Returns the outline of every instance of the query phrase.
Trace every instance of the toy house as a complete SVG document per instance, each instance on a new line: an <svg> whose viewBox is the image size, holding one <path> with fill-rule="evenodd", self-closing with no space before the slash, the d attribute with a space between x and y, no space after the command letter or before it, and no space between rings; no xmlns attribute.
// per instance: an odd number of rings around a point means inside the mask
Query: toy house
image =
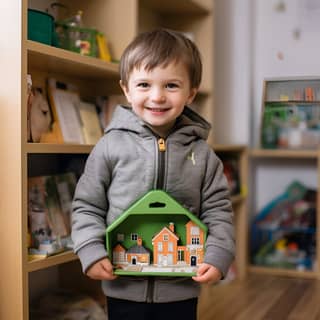
<svg viewBox="0 0 320 320"><path fill-rule="evenodd" d="M115 274L122 275L140 275L191 276L196 274L197 266L203 262L204 256L204 247L207 229L205 225L195 216L183 207L164 191L156 190L149 192L135 203L107 228L106 235L107 250L115 268Z"/></svg>

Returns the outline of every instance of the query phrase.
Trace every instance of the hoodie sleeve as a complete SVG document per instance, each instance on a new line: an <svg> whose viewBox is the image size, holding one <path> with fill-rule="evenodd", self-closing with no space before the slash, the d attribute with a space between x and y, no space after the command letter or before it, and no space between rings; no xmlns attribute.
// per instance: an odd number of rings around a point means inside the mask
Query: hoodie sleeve
<svg viewBox="0 0 320 320"><path fill-rule="evenodd" d="M105 244L106 214L108 207L107 197L106 195L110 181L111 171L108 166L107 151L107 141L105 135L97 144L89 156L87 160L84 172L77 184L73 201L72 224L72 239L74 243L74 252L79 256L84 273L94 263L107 255Z"/></svg>
<svg viewBox="0 0 320 320"><path fill-rule="evenodd" d="M213 151L209 149L205 180L202 189L201 219L208 228L208 234L206 244L206 250L204 262L212 265L219 269L224 277L227 273L228 269L234 258L235 245L233 219L233 214L227 181L223 173L223 164Z"/></svg>

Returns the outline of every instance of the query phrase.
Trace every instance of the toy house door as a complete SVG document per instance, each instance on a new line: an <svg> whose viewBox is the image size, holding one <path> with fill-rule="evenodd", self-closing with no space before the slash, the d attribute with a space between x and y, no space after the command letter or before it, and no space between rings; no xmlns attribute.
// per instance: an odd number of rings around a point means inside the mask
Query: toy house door
<svg viewBox="0 0 320 320"><path fill-rule="evenodd" d="M191 265L192 266L196 266L197 264L197 257L195 256L191 256L190 266Z"/></svg>

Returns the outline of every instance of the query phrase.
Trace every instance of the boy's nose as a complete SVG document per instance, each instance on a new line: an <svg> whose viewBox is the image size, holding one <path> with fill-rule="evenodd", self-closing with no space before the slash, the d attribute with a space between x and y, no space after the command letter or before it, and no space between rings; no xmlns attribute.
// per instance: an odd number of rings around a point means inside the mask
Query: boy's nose
<svg viewBox="0 0 320 320"><path fill-rule="evenodd" d="M165 95L162 89L160 88L153 88L152 92L151 93L151 97L152 101L161 102L165 101Z"/></svg>

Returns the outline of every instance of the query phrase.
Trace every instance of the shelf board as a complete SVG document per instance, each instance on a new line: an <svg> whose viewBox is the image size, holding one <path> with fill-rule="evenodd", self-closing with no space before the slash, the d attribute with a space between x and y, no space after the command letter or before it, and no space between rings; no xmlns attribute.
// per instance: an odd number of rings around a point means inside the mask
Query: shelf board
<svg viewBox="0 0 320 320"><path fill-rule="evenodd" d="M47 258L30 261L27 264L27 268L28 272L31 272L39 270L44 269L57 265L76 260L79 258L71 251L67 251L60 254L55 255L47 257Z"/></svg>
<svg viewBox="0 0 320 320"><path fill-rule="evenodd" d="M269 100L265 101L265 104L294 104L292 105L299 104L311 105L314 104L319 104L320 102L319 100L310 101L302 100L289 100L285 101L277 100Z"/></svg>
<svg viewBox="0 0 320 320"><path fill-rule="evenodd" d="M200 14L208 14L212 8L203 4L196 0L185 0L181 1L181 0L176 1L170 0L160 0L162 1L154 0L143 0L142 2L145 7L148 7L162 14L193 14L191 15Z"/></svg>
<svg viewBox="0 0 320 320"><path fill-rule="evenodd" d="M231 196L231 201L233 205L237 204L246 199L247 198L243 195L239 194L237 195L235 195Z"/></svg>
<svg viewBox="0 0 320 320"><path fill-rule="evenodd" d="M312 271L302 271L287 269L274 268L268 267L264 267L251 265L250 267L249 265L249 272L253 273L266 274L277 276L285 276L299 278L303 278L314 279L318 278L318 274L316 272Z"/></svg>
<svg viewBox="0 0 320 320"><path fill-rule="evenodd" d="M105 79L115 78L119 77L118 64L106 62L97 58L81 55L77 53L62 49L39 43L31 40L27 40L26 44L28 55L28 66L40 70L45 70L54 73L61 73L67 75L77 76L80 78Z"/></svg>
<svg viewBox="0 0 320 320"><path fill-rule="evenodd" d="M294 158L292 159L301 158L318 158L319 154L319 150L318 149L314 150L299 150L269 149L252 149L249 153L250 156L254 158Z"/></svg>
<svg viewBox="0 0 320 320"><path fill-rule="evenodd" d="M212 144L211 147L215 152L239 152L244 150L248 147L246 145L228 144Z"/></svg>
<svg viewBox="0 0 320 320"><path fill-rule="evenodd" d="M92 151L93 145L89 145L69 144L60 144L38 143L27 143L26 146L26 152L30 154L36 153L37 154L55 153L59 154L88 154Z"/></svg>

